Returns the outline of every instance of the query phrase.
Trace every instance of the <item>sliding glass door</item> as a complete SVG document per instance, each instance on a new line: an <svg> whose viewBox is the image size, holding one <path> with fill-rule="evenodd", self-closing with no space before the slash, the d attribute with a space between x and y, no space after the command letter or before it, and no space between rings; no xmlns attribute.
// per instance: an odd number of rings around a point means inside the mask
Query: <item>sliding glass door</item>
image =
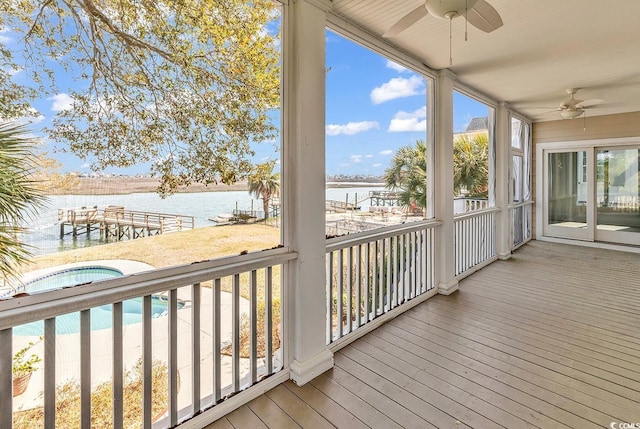
<svg viewBox="0 0 640 429"><path fill-rule="evenodd" d="M639 164L640 148L603 148L596 151L596 200L597 204L596 221L596 240L629 244L640 244L640 212L639 207L640 185Z"/></svg>
<svg viewBox="0 0 640 429"><path fill-rule="evenodd" d="M544 209L543 214L544 232L546 236L627 244L640 245L640 145L628 147L589 147L545 151L543 173L546 182L544 186Z"/></svg>

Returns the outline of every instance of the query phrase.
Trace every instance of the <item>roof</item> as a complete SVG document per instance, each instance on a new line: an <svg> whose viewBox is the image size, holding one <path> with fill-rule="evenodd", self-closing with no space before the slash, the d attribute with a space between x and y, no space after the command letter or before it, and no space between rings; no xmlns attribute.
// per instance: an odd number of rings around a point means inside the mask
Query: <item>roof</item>
<svg viewBox="0 0 640 429"><path fill-rule="evenodd" d="M465 132L472 132L477 131L488 130L488 117L477 117L472 119L468 125L465 130Z"/></svg>

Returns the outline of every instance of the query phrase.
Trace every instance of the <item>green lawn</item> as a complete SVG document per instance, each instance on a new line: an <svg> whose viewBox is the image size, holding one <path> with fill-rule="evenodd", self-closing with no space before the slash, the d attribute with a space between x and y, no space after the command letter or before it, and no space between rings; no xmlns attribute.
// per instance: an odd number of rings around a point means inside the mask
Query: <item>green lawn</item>
<svg viewBox="0 0 640 429"><path fill-rule="evenodd" d="M280 229L260 224L244 224L219 227L208 227L173 233L118 242L35 257L33 263L24 267L25 272L74 262L107 259L128 259L147 263L157 268L172 266L238 254L244 251L252 252L274 247L280 244Z"/></svg>

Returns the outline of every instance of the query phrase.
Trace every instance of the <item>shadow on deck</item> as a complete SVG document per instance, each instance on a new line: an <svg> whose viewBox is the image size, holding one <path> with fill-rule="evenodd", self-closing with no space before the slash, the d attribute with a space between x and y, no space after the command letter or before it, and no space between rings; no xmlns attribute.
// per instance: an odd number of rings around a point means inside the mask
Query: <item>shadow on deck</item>
<svg viewBox="0 0 640 429"><path fill-rule="evenodd" d="M446 428L541 427L604 428L615 422L640 422L640 255L534 241L519 250L511 260L496 262L462 281L458 292L450 296L437 296L398 317L336 353L335 368L300 388L288 381L212 424L208 428L275 428L294 427L317 428L341 427L350 428Z"/></svg>

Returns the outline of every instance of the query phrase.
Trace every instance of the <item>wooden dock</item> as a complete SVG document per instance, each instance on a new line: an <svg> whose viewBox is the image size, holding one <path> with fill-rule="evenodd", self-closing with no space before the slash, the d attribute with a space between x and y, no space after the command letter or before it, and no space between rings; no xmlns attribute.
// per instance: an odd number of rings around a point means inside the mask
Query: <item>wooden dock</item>
<svg viewBox="0 0 640 429"><path fill-rule="evenodd" d="M127 210L122 206L110 206L100 209L96 206L91 207L67 208L58 209L58 220L60 224L60 240L70 233L74 239L80 234L85 234L88 238L92 231L99 230L100 238L108 240L112 238L116 240L132 239L191 229L194 229L194 217L190 216L131 210ZM71 231L67 232L67 227L71 227Z"/></svg>
<svg viewBox="0 0 640 429"><path fill-rule="evenodd" d="M333 212L340 212L340 213L348 211L360 210L361 207L359 205L345 201L330 200L326 200L326 211Z"/></svg>
<svg viewBox="0 0 640 429"><path fill-rule="evenodd" d="M392 191L369 191L370 206L399 206L399 200L400 193Z"/></svg>

